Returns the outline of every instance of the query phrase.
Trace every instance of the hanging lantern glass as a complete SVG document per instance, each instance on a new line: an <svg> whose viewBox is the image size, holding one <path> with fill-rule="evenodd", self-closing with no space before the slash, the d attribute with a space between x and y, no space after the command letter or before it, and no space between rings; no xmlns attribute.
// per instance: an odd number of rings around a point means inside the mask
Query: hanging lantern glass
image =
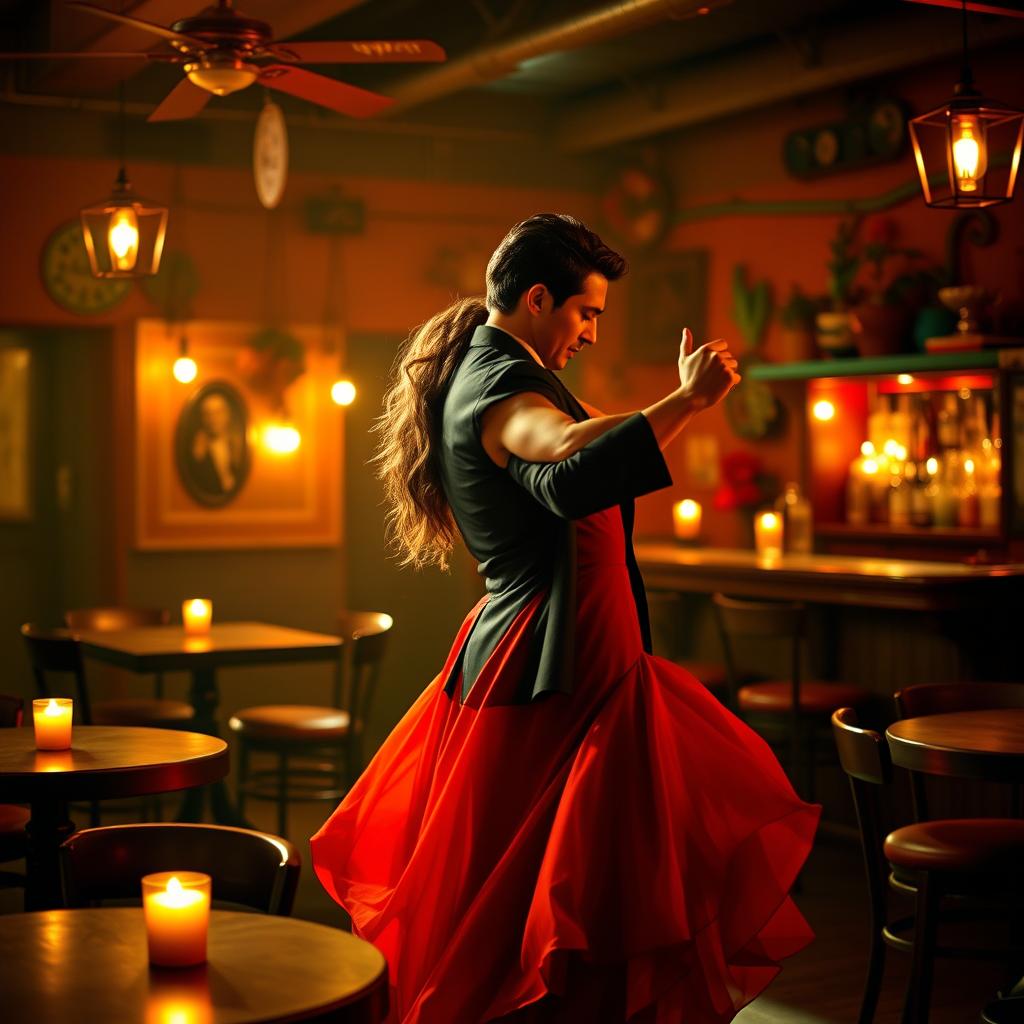
<svg viewBox="0 0 1024 1024"><path fill-rule="evenodd" d="M168 214L167 208L134 195L122 166L111 197L80 211L83 234L93 276L100 278L131 278L155 275L158 271L164 243Z"/></svg>

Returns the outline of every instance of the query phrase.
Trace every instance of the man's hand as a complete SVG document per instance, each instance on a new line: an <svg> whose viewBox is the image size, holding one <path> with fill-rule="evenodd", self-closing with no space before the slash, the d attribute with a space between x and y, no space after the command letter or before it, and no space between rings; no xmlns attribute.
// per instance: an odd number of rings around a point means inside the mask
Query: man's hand
<svg viewBox="0 0 1024 1024"><path fill-rule="evenodd" d="M693 336L689 328L683 328L678 367L681 388L696 408L707 408L719 402L741 379L736 358L729 352L728 343L723 339L716 339L695 349Z"/></svg>

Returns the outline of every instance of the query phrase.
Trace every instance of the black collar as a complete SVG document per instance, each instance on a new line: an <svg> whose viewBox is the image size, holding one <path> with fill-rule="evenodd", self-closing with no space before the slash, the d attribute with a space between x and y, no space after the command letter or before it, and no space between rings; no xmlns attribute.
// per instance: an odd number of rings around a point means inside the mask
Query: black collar
<svg viewBox="0 0 1024 1024"><path fill-rule="evenodd" d="M521 358L536 362L530 352L513 336L503 329L490 325L477 326L470 342L471 347L490 346L513 358Z"/></svg>

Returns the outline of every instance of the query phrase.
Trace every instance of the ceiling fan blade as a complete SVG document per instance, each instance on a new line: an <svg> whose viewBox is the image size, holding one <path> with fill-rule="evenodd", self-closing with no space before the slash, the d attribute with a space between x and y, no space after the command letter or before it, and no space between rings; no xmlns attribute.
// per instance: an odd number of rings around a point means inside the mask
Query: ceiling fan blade
<svg viewBox="0 0 1024 1024"><path fill-rule="evenodd" d="M358 40L354 41L316 41L276 42L266 47L267 52L278 59L301 63L388 63L437 62L446 60L446 53L442 47L430 40Z"/></svg>
<svg viewBox="0 0 1024 1024"><path fill-rule="evenodd" d="M67 6L77 9L160 36L170 41L185 44L192 48L209 49L209 44L200 39L180 33L166 27L140 19L120 14L77 0L67 0Z"/></svg>
<svg viewBox="0 0 1024 1024"><path fill-rule="evenodd" d="M370 118L393 104L393 100L389 97L296 67L284 65L270 65L261 70L258 81L264 85L355 118Z"/></svg>
<svg viewBox="0 0 1024 1024"><path fill-rule="evenodd" d="M195 116L203 110L213 94L194 85L187 78L183 78L146 119L150 122L157 122L186 119Z"/></svg>

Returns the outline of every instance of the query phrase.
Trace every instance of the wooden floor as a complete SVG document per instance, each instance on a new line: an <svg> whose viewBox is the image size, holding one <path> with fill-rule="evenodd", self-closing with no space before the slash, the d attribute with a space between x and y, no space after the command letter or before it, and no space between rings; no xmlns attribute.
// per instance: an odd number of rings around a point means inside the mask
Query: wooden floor
<svg viewBox="0 0 1024 1024"><path fill-rule="evenodd" d="M820 840L806 867L797 901L816 932L817 938L805 951L785 963L780 975L764 994L736 1017L738 1024L851 1024L857 1020L867 949L866 890L859 848L842 840L827 838ZM980 1010L1002 980L994 966L944 960L938 969L931 1024L977 1024ZM303 868L295 911L296 916L340 927L346 924L345 915L326 896L308 866L308 838L330 811L326 805L297 805L289 831L302 852ZM898 1024L909 957L890 950L885 982L875 1024ZM247 808L255 825L273 831L273 815L269 805L252 804ZM20 910L20 892L0 890L0 913Z"/></svg>

